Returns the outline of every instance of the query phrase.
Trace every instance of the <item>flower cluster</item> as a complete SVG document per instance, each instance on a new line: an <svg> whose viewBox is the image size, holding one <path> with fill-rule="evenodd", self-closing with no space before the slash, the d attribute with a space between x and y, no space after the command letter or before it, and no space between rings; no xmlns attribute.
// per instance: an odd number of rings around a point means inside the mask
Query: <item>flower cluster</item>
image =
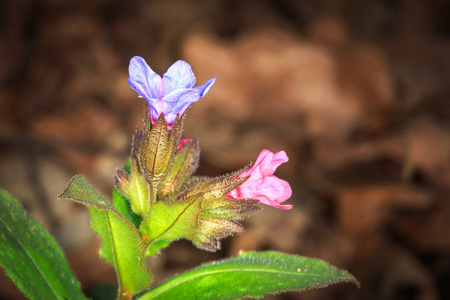
<svg viewBox="0 0 450 300"><path fill-rule="evenodd" d="M196 102L207 93L215 81L214 77L201 87L194 87L195 77L189 64L181 60L172 65L162 78L153 72L142 58L134 57L130 63L130 73L129 84L147 103L145 122L143 130L137 130L134 136L130 158L125 168L116 170L115 179L114 200L111 204L81 176L74 177L59 198L67 198L90 206L91 222L103 241L102 249L109 249L108 244L111 240L111 225L115 228L124 227L133 246L137 272L145 272L144 276L149 277L142 265L144 256L153 256L173 241L180 239L189 239L200 249L215 251L220 248L220 239L235 234L243 233L244 229L239 221L249 216L260 209L257 202L280 209L291 209L293 205L280 205L292 195L291 187L287 182L272 175L279 165L289 160L284 150L274 154L268 150L263 150L253 165L231 174L214 178L198 177L194 175L199 163L200 148L195 138L182 138L182 130L184 113L191 103ZM119 267L108 251L104 250L103 256L119 271Z"/></svg>
<svg viewBox="0 0 450 300"><path fill-rule="evenodd" d="M220 239L245 232L240 221L261 209L260 204L284 210L292 209L292 205L281 205L293 195L289 183L273 175L278 167L289 160L284 150L274 153L266 149L262 150L254 164L226 175L211 178L195 175L199 162L200 150L197 138L182 137L183 123L186 109L208 93L215 81L215 76L200 87L194 87L195 77L188 63L179 60L161 77L151 70L143 58L133 57L130 62L128 83L145 101L144 127L134 133L130 156L123 168L117 168L114 177L113 201L108 200L81 175L74 176L58 198L71 200L88 206L91 226L101 239L100 256L111 264L116 272L118 280L117 298L122 300L159 298L170 299L190 299L194 290L198 292L194 298L220 298L225 295L230 298L249 297L262 297L265 293L323 285L347 279L352 282L352 277L344 272L339 277L336 268L323 268L324 262L296 256L290 256L270 251L259 254L251 252L217 263L205 264L196 269L171 279L148 292L153 276L146 262L146 257L155 255L172 242L181 239L190 240L197 248L214 252L220 248ZM248 279L261 273L261 266L275 266L262 285L258 278L232 294L227 292L237 281L247 283ZM312 266L310 280L291 280L293 275L307 278L303 272L299 274L296 264ZM232 267L233 275L226 274ZM223 283L224 278L233 280Z"/></svg>
<svg viewBox="0 0 450 300"><path fill-rule="evenodd" d="M130 62L129 71L130 78L128 80L130 87L146 100L149 107L151 124L154 125L162 113L170 129L177 115L182 116L191 103L196 102L208 92L216 80L215 76L205 84L198 87L193 87L196 81L195 76L189 64L181 60L173 64L163 76L162 78L149 67L142 57L133 57ZM286 210L291 209L293 205L279 205L291 197L292 193L289 183L273 175L277 167L288 160L287 154L283 151L274 154L268 150L263 150L252 167L236 176L238 178L248 178L245 182L227 194L228 198L239 200L246 199L255 199L266 205ZM178 150L189 139L184 137L178 145Z"/></svg>

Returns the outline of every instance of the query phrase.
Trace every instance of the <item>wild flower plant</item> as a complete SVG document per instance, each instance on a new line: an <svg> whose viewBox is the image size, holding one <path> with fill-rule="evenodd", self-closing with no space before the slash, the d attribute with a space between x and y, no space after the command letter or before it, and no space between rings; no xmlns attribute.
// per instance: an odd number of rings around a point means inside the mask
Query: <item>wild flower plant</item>
<svg viewBox="0 0 450 300"><path fill-rule="evenodd" d="M244 297L262 297L266 294L323 287L333 283L346 281L358 284L353 276L320 260L270 251L264 252L244 252L235 257L202 265L194 269L175 276L155 287L151 287L153 276L144 259L157 254L172 242L181 239L191 240L196 247L209 251L220 250L220 240L231 235L244 233L244 227L238 222L261 209L260 204L284 210L292 209L292 205L280 205L291 197L292 191L288 182L273 175L279 165L288 161L285 151L274 153L266 149L262 150L255 163L233 173L213 178L197 177L195 173L199 163L200 148L197 139L182 136L184 113L190 105L206 95L215 82L215 76L202 86L194 87L196 80L189 64L181 60L172 65L162 77L152 71L143 58L135 57L130 60L128 83L146 102L144 127L134 134L130 157L124 167L116 170L112 202L88 183L81 174L72 178L65 190L58 198L71 200L88 206L92 228L101 239L100 255L113 266L118 278L117 299L236 299ZM69 267L62 251L50 235L33 219L26 214L16 200L2 190L0 196L0 263L19 288L31 299L86 299ZM94 299L108 299L104 293Z"/></svg>

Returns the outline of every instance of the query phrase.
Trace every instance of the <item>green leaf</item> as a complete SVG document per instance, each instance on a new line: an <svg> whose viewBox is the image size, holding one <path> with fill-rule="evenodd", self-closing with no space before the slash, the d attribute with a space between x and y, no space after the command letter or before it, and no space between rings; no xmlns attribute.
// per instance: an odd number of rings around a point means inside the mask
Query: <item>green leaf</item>
<svg viewBox="0 0 450 300"><path fill-rule="evenodd" d="M113 190L113 200L114 204L117 209L117 211L121 214L137 228L139 228L142 221L142 217L140 215L136 214L132 211L129 199L125 196L120 193L116 187L114 187Z"/></svg>
<svg viewBox="0 0 450 300"><path fill-rule="evenodd" d="M102 242L100 250L100 256L110 262L116 271L119 282L119 297L126 299L139 292L149 287L153 277L144 264L144 246L136 229L130 222L116 211L111 210L103 211L94 206L90 206L89 211L91 218L91 225L93 229L99 236Z"/></svg>
<svg viewBox="0 0 450 300"><path fill-rule="evenodd" d="M8 275L25 294L31 299L87 299L81 291L80 284L73 274L70 268L67 260L62 250L50 234L34 219L26 213L18 201L5 191L0 189L0 264L5 270Z"/></svg>
<svg viewBox="0 0 450 300"><path fill-rule="evenodd" d="M236 257L215 262L204 264L197 268L175 276L138 298L139 300L162 299L182 299L186 300L193 299L197 300L208 299L239 299L245 297L262 298L265 294L292 291L299 291L311 288L318 288L341 282L347 282L359 285L358 281L349 273L334 267L321 260L269 251L267 252L246 252Z"/></svg>
<svg viewBox="0 0 450 300"><path fill-rule="evenodd" d="M86 205L93 205L103 210L106 209L115 209L113 203L106 198L99 192L88 183L84 176L80 175L75 175L69 182L64 192L57 197L59 199L67 199Z"/></svg>
<svg viewBox="0 0 450 300"><path fill-rule="evenodd" d="M150 244L147 250L146 255L147 256L152 256L156 254L162 249L167 247L173 240L173 239L171 240L158 240Z"/></svg>
<svg viewBox="0 0 450 300"><path fill-rule="evenodd" d="M169 204L162 202L158 202L152 205L149 213L144 219L140 228L144 241L149 244L153 243L148 249L147 256L155 254L162 248L167 246L172 241L183 238L190 239L195 235L198 225L197 223L201 208L202 196L198 195L190 201L185 203L177 203Z"/></svg>
<svg viewBox="0 0 450 300"><path fill-rule="evenodd" d="M119 283L119 290L118 295L119 299L128 299L133 295L150 286L152 278L151 274L144 265L144 257L145 249L141 238L137 230L130 221L116 210L113 204L90 185L83 176L79 175L73 178L69 183L66 189L58 198L63 198L75 201L89 206L89 212L91 216L91 226L99 236L102 242L100 250L100 256L110 262L116 271Z"/></svg>

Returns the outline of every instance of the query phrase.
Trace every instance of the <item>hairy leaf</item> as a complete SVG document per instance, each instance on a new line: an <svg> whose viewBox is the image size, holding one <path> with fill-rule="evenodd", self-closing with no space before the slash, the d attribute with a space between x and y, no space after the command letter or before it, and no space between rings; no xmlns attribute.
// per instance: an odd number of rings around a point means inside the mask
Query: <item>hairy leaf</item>
<svg viewBox="0 0 450 300"><path fill-rule="evenodd" d="M151 206L149 214L146 216L141 224L141 231L144 241L150 245L146 255L152 255L158 252L161 248L166 246L172 241L177 240L182 238L191 239L197 231L198 224L198 219L200 212L202 199L200 195L185 203L177 203L169 204L162 202L158 202Z"/></svg>
<svg viewBox="0 0 450 300"><path fill-rule="evenodd" d="M69 183L65 191L58 197L75 201L89 206L89 212L91 216L91 226L99 236L102 242L100 250L100 256L110 262L116 271L119 283L119 297L130 297L146 288L150 285L152 277L150 273L146 268L143 261L145 249L139 234L136 228L127 218L117 211L113 203L108 200L90 185L83 176L79 175L73 178Z"/></svg>
<svg viewBox="0 0 450 300"><path fill-rule="evenodd" d="M204 264L197 268L175 276L138 298L139 300L162 299L180 300L233 299L239 299L245 297L262 298L265 294L292 291L300 291L311 288L318 288L341 282L349 282L359 286L358 282L352 275L345 271L337 269L321 260L269 251L267 252L246 252L236 257L215 262Z"/></svg>
<svg viewBox="0 0 450 300"><path fill-rule="evenodd" d="M112 202L110 201L88 183L84 176L80 175L75 175L69 182L64 192L60 194L57 198L60 199L67 199L86 205L93 205L102 210L107 209L113 209L115 208Z"/></svg>
<svg viewBox="0 0 450 300"><path fill-rule="evenodd" d="M89 211L91 218L91 225L93 229L99 236L102 242L100 250L100 256L110 262L116 271L119 282L119 289L118 294L122 297L126 295L131 296L149 287L153 277L144 264L144 246L136 229L132 224L116 211L110 210L100 210L94 206L90 206Z"/></svg>

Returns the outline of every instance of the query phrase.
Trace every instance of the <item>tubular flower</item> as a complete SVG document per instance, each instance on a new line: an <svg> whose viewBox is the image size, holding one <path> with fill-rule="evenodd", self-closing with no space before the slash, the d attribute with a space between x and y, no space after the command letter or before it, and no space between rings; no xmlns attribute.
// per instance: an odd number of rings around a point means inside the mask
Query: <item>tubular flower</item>
<svg viewBox="0 0 450 300"><path fill-rule="evenodd" d="M284 151L277 152L275 154L268 150L264 149L259 155L256 161L250 169L239 174L235 177L249 177L245 182L238 187L227 194L227 197L238 200L239 199L255 199L266 205L285 210L291 209L293 205L279 205L283 202L291 197L292 191L288 182L273 175L273 174L278 166L288 161L288 157Z"/></svg>
<svg viewBox="0 0 450 300"><path fill-rule="evenodd" d="M172 65L163 76L162 78L151 69L143 58L136 56L131 59L129 66L129 75L128 82L131 88L147 101L150 111L150 119L153 126L161 113L164 113L166 122L170 128L176 118L177 114L182 115L192 102L196 102L201 98L206 95L214 83L216 79L215 76L202 86L194 87L196 80L195 76L187 62L179 60Z"/></svg>

